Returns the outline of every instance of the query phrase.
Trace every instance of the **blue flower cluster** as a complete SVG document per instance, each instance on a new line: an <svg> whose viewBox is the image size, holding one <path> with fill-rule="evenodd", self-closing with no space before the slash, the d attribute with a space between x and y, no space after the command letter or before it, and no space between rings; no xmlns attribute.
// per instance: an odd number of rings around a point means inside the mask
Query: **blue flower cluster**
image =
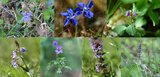
<svg viewBox="0 0 160 77"><path fill-rule="evenodd" d="M26 12L22 12L23 18L22 17L23 22L27 23L27 22L31 21L31 17L32 13L30 12L24 11Z"/></svg>
<svg viewBox="0 0 160 77"><path fill-rule="evenodd" d="M95 63L95 68L97 72L99 72L103 71L103 69L107 67L107 64L104 63L104 58L103 57L105 53L106 52L101 51L103 50L103 47L102 40L98 38L91 38L90 40L90 44L93 51L94 55L97 60L96 65Z"/></svg>
<svg viewBox="0 0 160 77"><path fill-rule="evenodd" d="M86 4L82 2L80 2L76 5L79 6L73 10L73 9L70 8L66 11L68 12L62 12L61 15L66 17L65 21L64 22L64 26L67 26L71 21L76 27L78 24L78 20L75 18L78 16L82 14L84 14L82 15L88 18L92 18L94 14L94 13L89 10L93 7L93 4L94 6L93 0L91 0Z"/></svg>
<svg viewBox="0 0 160 77"><path fill-rule="evenodd" d="M52 44L55 48L56 46L56 51L55 49L56 54L59 54L63 52L62 50L62 46L59 45L57 41L53 41Z"/></svg>
<svg viewBox="0 0 160 77"><path fill-rule="evenodd" d="M132 10L127 10L125 16L129 17L132 16L137 16L137 13L135 12L130 11Z"/></svg>

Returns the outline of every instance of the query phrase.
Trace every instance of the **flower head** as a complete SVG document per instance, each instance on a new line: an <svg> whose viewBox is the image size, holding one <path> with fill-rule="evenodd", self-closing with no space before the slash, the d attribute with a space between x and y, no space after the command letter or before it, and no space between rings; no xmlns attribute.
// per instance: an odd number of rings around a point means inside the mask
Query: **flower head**
<svg viewBox="0 0 160 77"><path fill-rule="evenodd" d="M126 15L124 16L129 16L127 17L131 16L131 12L130 11L126 11Z"/></svg>
<svg viewBox="0 0 160 77"><path fill-rule="evenodd" d="M14 52L13 50L12 54L12 58L16 58L17 55L15 50Z"/></svg>
<svg viewBox="0 0 160 77"><path fill-rule="evenodd" d="M57 55L58 54L59 54L63 52L62 50L62 46L57 46L55 51Z"/></svg>
<svg viewBox="0 0 160 77"><path fill-rule="evenodd" d="M84 2L80 2L76 5L78 6L76 9L77 12L82 13L83 13L84 16L88 18L92 18L94 14L94 13L89 10L93 7L94 4L92 0L91 0L87 3L89 4L82 3Z"/></svg>
<svg viewBox="0 0 160 77"><path fill-rule="evenodd" d="M24 53L25 51L26 53L26 48L23 47L19 50Z"/></svg>
<svg viewBox="0 0 160 77"><path fill-rule="evenodd" d="M58 47L58 42L57 41L53 41L52 44L52 45L56 47L57 45Z"/></svg>
<svg viewBox="0 0 160 77"><path fill-rule="evenodd" d="M18 66L16 60L13 60L11 61L12 67L16 68Z"/></svg>
<svg viewBox="0 0 160 77"><path fill-rule="evenodd" d="M67 26L71 21L76 27L78 25L78 21L74 18L80 14L77 12L73 13L75 12L70 8L66 11L68 12L62 12L61 15L66 17L65 21L64 22L64 26Z"/></svg>
<svg viewBox="0 0 160 77"><path fill-rule="evenodd" d="M22 20L26 23L30 21L31 19L31 17L29 17L33 14L30 12L25 12L27 11L23 12L22 13L23 17Z"/></svg>

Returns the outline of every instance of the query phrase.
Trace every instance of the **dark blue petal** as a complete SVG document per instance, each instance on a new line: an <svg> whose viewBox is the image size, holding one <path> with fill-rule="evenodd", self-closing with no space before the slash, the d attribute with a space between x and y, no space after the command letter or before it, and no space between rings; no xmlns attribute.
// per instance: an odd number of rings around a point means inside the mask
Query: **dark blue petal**
<svg viewBox="0 0 160 77"><path fill-rule="evenodd" d="M87 18L92 18L94 14L92 13L94 12L88 11L88 15L89 17Z"/></svg>
<svg viewBox="0 0 160 77"><path fill-rule="evenodd" d="M62 12L61 15L64 16L68 16L68 12Z"/></svg>
<svg viewBox="0 0 160 77"><path fill-rule="evenodd" d="M69 24L70 18L66 18L64 22L64 26L67 26Z"/></svg>
<svg viewBox="0 0 160 77"><path fill-rule="evenodd" d="M94 13L88 10L86 11L84 11L84 16L88 18L92 18L94 14L92 14Z"/></svg>
<svg viewBox="0 0 160 77"><path fill-rule="evenodd" d="M87 5L87 9L88 7L89 9L93 7L94 3L93 0L90 0Z"/></svg>
<svg viewBox="0 0 160 77"><path fill-rule="evenodd" d="M80 2L76 5L80 8L84 8L85 6L86 5L82 2Z"/></svg>
<svg viewBox="0 0 160 77"><path fill-rule="evenodd" d="M76 27L78 25L78 21L75 19L71 19L71 20Z"/></svg>
<svg viewBox="0 0 160 77"><path fill-rule="evenodd" d="M72 9L70 7L67 11L69 14L73 14L74 13Z"/></svg>
<svg viewBox="0 0 160 77"><path fill-rule="evenodd" d="M75 14L75 16L78 16L82 14L82 11L76 11Z"/></svg>

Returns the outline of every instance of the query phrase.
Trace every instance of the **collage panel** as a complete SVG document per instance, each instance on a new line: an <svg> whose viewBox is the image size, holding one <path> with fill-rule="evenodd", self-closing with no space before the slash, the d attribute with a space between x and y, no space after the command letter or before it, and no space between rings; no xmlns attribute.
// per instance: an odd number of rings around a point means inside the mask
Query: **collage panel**
<svg viewBox="0 0 160 77"><path fill-rule="evenodd" d="M81 53L82 55L81 48L81 39L77 38L42 38L41 41L41 53L40 57L41 65L41 77L81 77L82 72L81 71L82 62L81 61L82 57Z"/></svg>
<svg viewBox="0 0 160 77"><path fill-rule="evenodd" d="M121 37L159 37L160 35L160 0L107 0L107 6L106 23L106 29L104 29L103 34L104 36Z"/></svg>
<svg viewBox="0 0 160 77"><path fill-rule="evenodd" d="M121 63L121 54L120 49L119 45L120 47L120 42L118 38L111 39L109 38L84 38L82 42L82 48L83 46L82 54L83 58L82 59L82 77L121 77L120 65Z"/></svg>
<svg viewBox="0 0 160 77"><path fill-rule="evenodd" d="M121 40L121 46L122 44L121 53L121 77L160 77L160 70L159 72L160 66L159 67L160 62L160 58L159 60L160 52L159 44L160 42L160 38L125 38Z"/></svg>
<svg viewBox="0 0 160 77"><path fill-rule="evenodd" d="M54 30L54 35L57 37L78 37L82 36L87 37L96 36L100 36L100 35L102 32L103 28L105 24L106 8L106 0L55 0L54 2L55 8L55 12L54 19L55 17Z"/></svg>
<svg viewBox="0 0 160 77"><path fill-rule="evenodd" d="M40 62L39 58L40 52L39 53L40 49L40 39L38 38L26 38L10 39L0 38L0 77L39 77L40 75Z"/></svg>
<svg viewBox="0 0 160 77"><path fill-rule="evenodd" d="M17 37L37 37L41 36L42 37L53 36L53 31L54 13L54 0L0 0L0 37L8 37L12 38Z"/></svg>

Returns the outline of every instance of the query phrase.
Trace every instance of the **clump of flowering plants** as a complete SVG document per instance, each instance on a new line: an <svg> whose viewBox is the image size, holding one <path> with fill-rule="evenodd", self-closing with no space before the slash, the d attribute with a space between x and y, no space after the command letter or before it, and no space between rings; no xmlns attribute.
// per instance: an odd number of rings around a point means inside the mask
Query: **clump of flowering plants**
<svg viewBox="0 0 160 77"><path fill-rule="evenodd" d="M19 42L15 40L16 48L13 52L12 50L11 59L11 63L12 67L16 69L16 68L20 67L22 69L31 77L32 77L32 73L31 75L30 70L26 62L25 61L24 56L23 56L26 52L27 51L25 47L20 47L19 43L17 43Z"/></svg>
<svg viewBox="0 0 160 77"><path fill-rule="evenodd" d="M54 13L54 6L53 4L54 0L13 0L0 0L0 37L29 37L46 36L52 36L53 28L53 24L52 26L54 19L53 17Z"/></svg>
<svg viewBox="0 0 160 77"><path fill-rule="evenodd" d="M63 54L63 49L61 45L59 45L57 41L53 41L52 44L55 48L54 53L53 55L57 58L53 60L48 63L47 70L49 71L53 68L54 68L57 74L61 74L63 69L70 69L70 70L72 69L68 66L67 65L66 63L67 61L65 57L58 56L62 54Z"/></svg>

